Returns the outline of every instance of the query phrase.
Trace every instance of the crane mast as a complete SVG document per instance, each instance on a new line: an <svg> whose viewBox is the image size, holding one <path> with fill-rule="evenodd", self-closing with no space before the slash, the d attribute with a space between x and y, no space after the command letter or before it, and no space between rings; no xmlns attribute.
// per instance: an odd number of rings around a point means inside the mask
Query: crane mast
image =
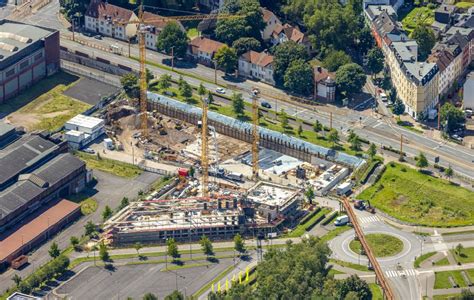
<svg viewBox="0 0 474 300"><path fill-rule="evenodd" d="M252 101L252 119L253 123L252 134L253 138L252 139L252 179L254 180L258 179L258 174L259 168L258 164L259 158L259 138L258 125L259 127L258 121L259 117L258 108L258 103L257 96L253 94Z"/></svg>
<svg viewBox="0 0 474 300"><path fill-rule="evenodd" d="M139 72L140 80L139 78L140 94L140 103L141 123L142 137L143 135L146 139L148 136L147 107L147 90L146 69L145 65L146 61L145 38L145 30L143 24L143 3L139 9L139 18L140 22L138 25L139 52L140 67Z"/></svg>
<svg viewBox="0 0 474 300"><path fill-rule="evenodd" d="M201 156L202 178L202 197L209 197L209 185L208 187L209 180L209 176L208 171L209 171L208 148L208 120L207 115L208 107L207 98L202 98L202 125L201 148Z"/></svg>

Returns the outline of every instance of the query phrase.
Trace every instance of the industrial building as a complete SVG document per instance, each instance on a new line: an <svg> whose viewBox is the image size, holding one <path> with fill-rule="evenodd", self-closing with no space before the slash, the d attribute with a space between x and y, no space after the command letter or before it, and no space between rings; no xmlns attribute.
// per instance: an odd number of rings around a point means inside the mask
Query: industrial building
<svg viewBox="0 0 474 300"><path fill-rule="evenodd" d="M59 141L54 141L40 135L30 134L22 134L16 131L12 131L10 126L0 123L0 130L4 135L0 136L0 160L0 233L21 222L26 217L37 210L42 206L55 200L80 191L84 188L87 181L91 178L91 174L87 172L85 163L67 152L67 143Z"/></svg>
<svg viewBox="0 0 474 300"><path fill-rule="evenodd" d="M4 103L7 100L15 96L36 82L47 76L54 74L59 70L60 64L59 31L3 19L0 22L0 103Z"/></svg>
<svg viewBox="0 0 474 300"><path fill-rule="evenodd" d="M65 137L68 142L69 146L73 149L79 149L85 146L100 136L105 133L104 121L102 119L84 115L80 114L65 123L66 134L65 132Z"/></svg>

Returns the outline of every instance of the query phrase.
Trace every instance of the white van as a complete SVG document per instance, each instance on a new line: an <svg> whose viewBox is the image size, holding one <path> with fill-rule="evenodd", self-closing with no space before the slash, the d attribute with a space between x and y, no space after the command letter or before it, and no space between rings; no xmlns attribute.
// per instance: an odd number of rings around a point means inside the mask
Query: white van
<svg viewBox="0 0 474 300"><path fill-rule="evenodd" d="M349 223L349 217L347 215L344 215L337 217L334 223L335 226L343 226Z"/></svg>

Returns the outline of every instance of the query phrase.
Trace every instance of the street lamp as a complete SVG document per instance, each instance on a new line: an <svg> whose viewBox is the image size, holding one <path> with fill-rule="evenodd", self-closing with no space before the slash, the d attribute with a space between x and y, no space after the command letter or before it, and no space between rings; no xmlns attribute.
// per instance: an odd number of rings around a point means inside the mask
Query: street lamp
<svg viewBox="0 0 474 300"><path fill-rule="evenodd" d="M173 72L174 68L174 47L176 46L171 46L171 69Z"/></svg>

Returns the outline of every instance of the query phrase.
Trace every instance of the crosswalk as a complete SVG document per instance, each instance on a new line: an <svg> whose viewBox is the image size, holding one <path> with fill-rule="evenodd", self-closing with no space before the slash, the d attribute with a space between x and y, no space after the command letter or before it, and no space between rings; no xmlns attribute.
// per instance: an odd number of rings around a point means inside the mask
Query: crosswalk
<svg viewBox="0 0 474 300"><path fill-rule="evenodd" d="M388 278L401 277L406 276L404 277L412 276L416 276L417 274L416 270L414 269L407 269L403 270L399 270L401 271L393 270L389 270L385 271L385 273Z"/></svg>
<svg viewBox="0 0 474 300"><path fill-rule="evenodd" d="M369 216L367 217L363 217L359 219L360 223L364 224L369 223L381 221L379 217L375 216Z"/></svg>

